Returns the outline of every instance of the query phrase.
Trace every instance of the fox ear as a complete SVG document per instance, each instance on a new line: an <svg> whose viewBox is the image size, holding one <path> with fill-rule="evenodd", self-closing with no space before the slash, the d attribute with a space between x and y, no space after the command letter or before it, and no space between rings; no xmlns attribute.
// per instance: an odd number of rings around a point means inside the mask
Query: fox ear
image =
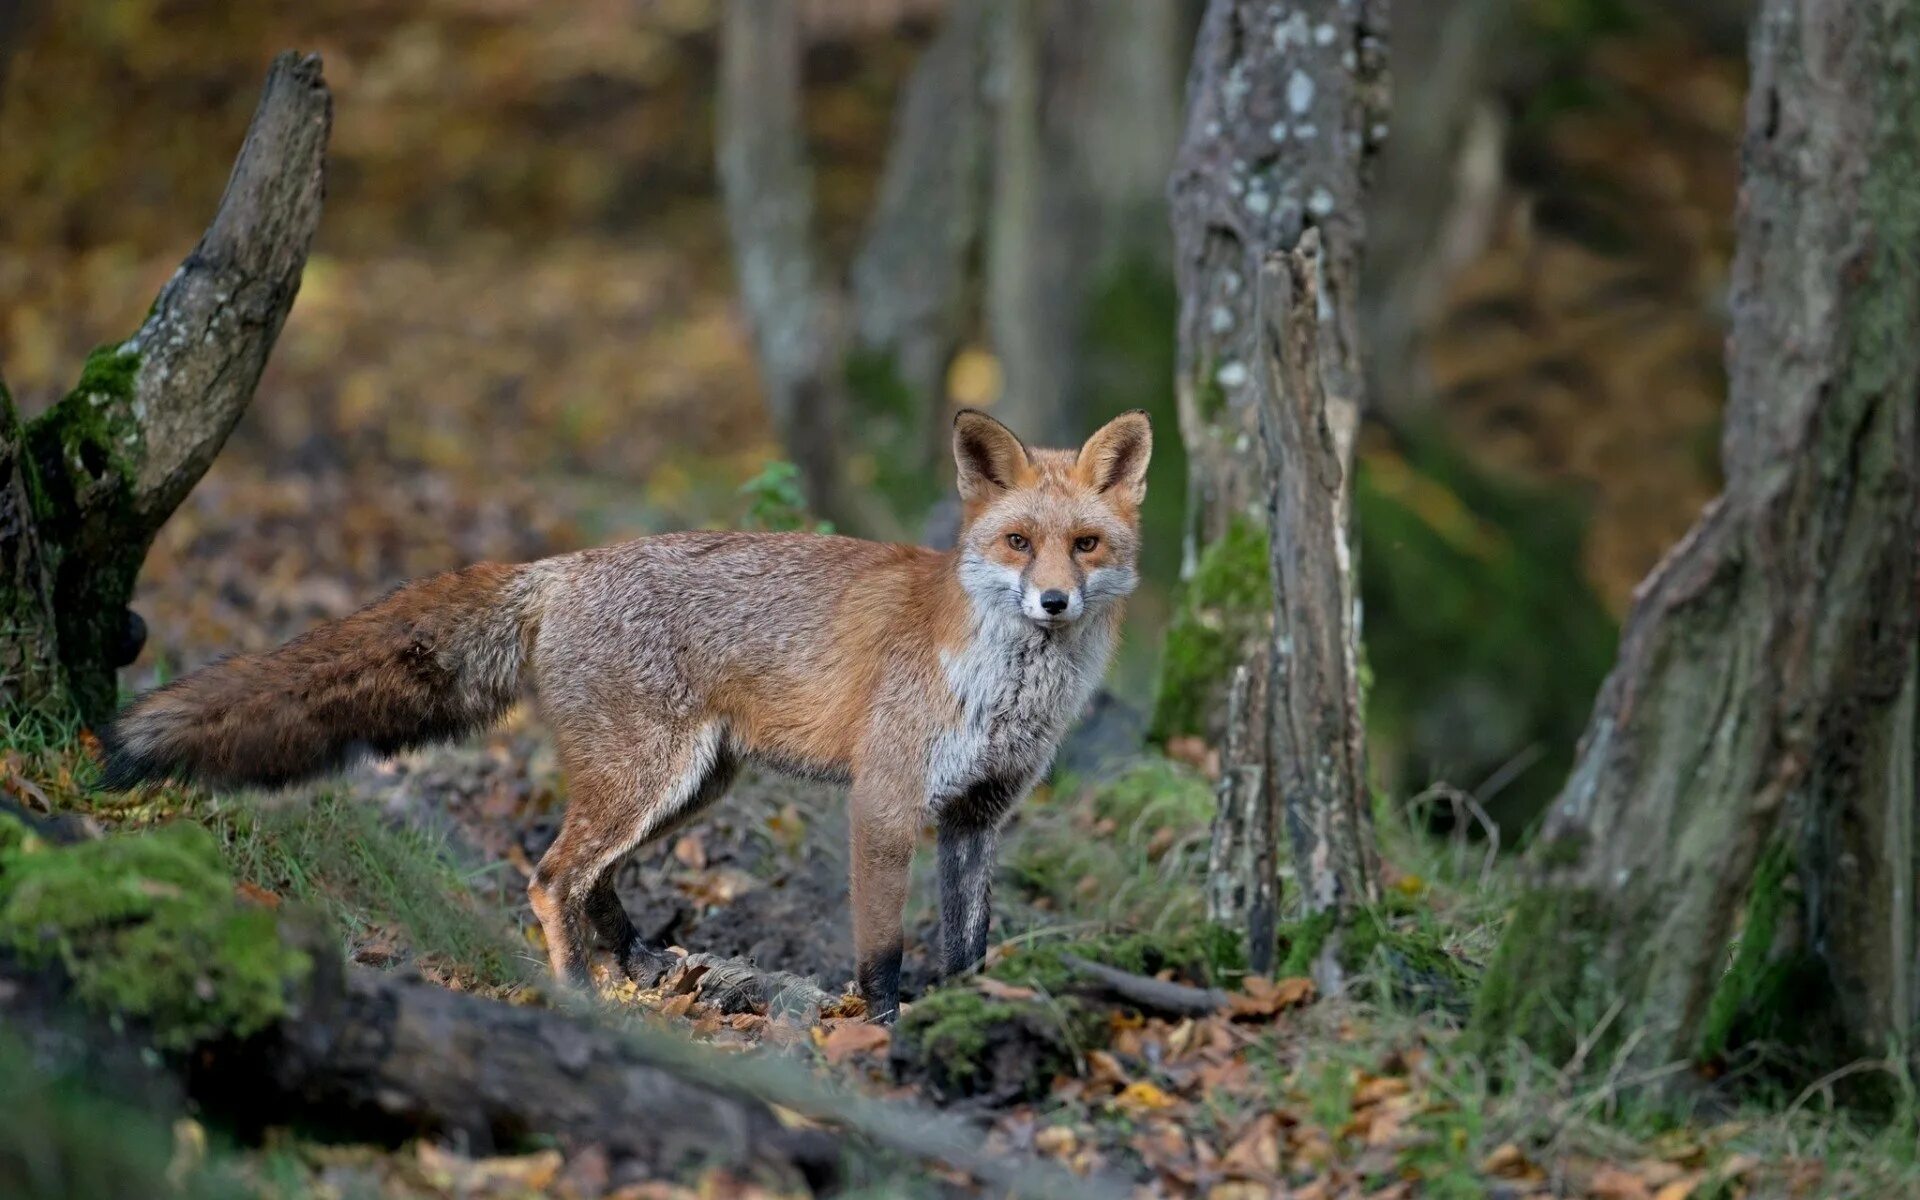
<svg viewBox="0 0 1920 1200"><path fill-rule="evenodd" d="M958 491L967 505L986 501L1021 482L1031 470L1031 461L1026 447L1016 435L1002 423L978 410L964 408L955 416L953 446L958 473Z"/></svg>
<svg viewBox="0 0 1920 1200"><path fill-rule="evenodd" d="M1116 491L1137 505L1145 499L1146 475L1152 448L1151 425L1146 411L1136 409L1121 414L1095 432L1080 449L1074 470L1085 483L1100 492Z"/></svg>

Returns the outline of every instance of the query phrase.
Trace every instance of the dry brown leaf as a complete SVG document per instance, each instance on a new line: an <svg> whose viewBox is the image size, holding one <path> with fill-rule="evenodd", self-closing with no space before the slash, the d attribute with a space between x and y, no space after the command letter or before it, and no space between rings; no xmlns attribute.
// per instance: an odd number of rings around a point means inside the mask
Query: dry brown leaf
<svg viewBox="0 0 1920 1200"><path fill-rule="evenodd" d="M511 1188L521 1192L543 1193L550 1187L564 1163L560 1151L549 1149L526 1155L468 1159L424 1141L417 1144L417 1158L423 1174L438 1187L464 1194L479 1192L492 1188Z"/></svg>
<svg viewBox="0 0 1920 1200"><path fill-rule="evenodd" d="M1220 1169L1232 1176L1251 1179L1267 1179L1278 1175L1281 1163L1281 1132L1278 1120L1269 1113L1257 1116L1235 1140L1221 1158Z"/></svg>
<svg viewBox="0 0 1920 1200"><path fill-rule="evenodd" d="M1234 1017L1270 1017L1283 1010L1305 1004L1313 998L1315 990L1311 978L1293 977L1272 981L1251 975L1244 981L1241 992L1230 995L1231 1012Z"/></svg>
<svg viewBox="0 0 1920 1200"><path fill-rule="evenodd" d="M708 859L703 832L696 831L682 836L675 842L672 853L675 860L688 869L696 871L706 870Z"/></svg>
<svg viewBox="0 0 1920 1200"><path fill-rule="evenodd" d="M1023 1001L1037 998L1038 992L1033 989L1007 983L991 976L981 975L974 980L974 985L977 990L990 997L1005 1001Z"/></svg>
<svg viewBox="0 0 1920 1200"><path fill-rule="evenodd" d="M1652 1200L1653 1193L1645 1181L1635 1172L1607 1163L1595 1170L1588 1183L1588 1191L1595 1200Z"/></svg>
<svg viewBox="0 0 1920 1200"><path fill-rule="evenodd" d="M1363 1078L1354 1089L1352 1104L1357 1108L1377 1103L1391 1097L1406 1095L1411 1087L1404 1078L1386 1076L1380 1077Z"/></svg>
<svg viewBox="0 0 1920 1200"><path fill-rule="evenodd" d="M278 909L284 901L277 893L250 881L237 881L234 887L235 896L244 902L270 909Z"/></svg>
<svg viewBox="0 0 1920 1200"><path fill-rule="evenodd" d="M823 1021L838 1018L864 1018L869 1014L865 998L853 993L846 993L834 998L821 1009L820 1016Z"/></svg>
<svg viewBox="0 0 1920 1200"><path fill-rule="evenodd" d="M1110 1084L1116 1086L1125 1086L1130 1078L1126 1070L1117 1057L1107 1050L1097 1049L1088 1052L1086 1057L1089 1070L1087 1074L1089 1082Z"/></svg>
<svg viewBox="0 0 1920 1200"><path fill-rule="evenodd" d="M1523 1150L1516 1143L1508 1142L1497 1147L1484 1158L1478 1166L1481 1173L1507 1179L1526 1180L1540 1177L1539 1169L1531 1162Z"/></svg>
<svg viewBox="0 0 1920 1200"><path fill-rule="evenodd" d="M816 1035L828 1063L838 1064L856 1055L876 1053L890 1045L891 1031L888 1027L859 1020L836 1021L823 1037Z"/></svg>
<svg viewBox="0 0 1920 1200"><path fill-rule="evenodd" d="M1660 1187L1654 1196L1654 1200L1689 1200L1705 1178L1705 1173L1691 1172Z"/></svg>

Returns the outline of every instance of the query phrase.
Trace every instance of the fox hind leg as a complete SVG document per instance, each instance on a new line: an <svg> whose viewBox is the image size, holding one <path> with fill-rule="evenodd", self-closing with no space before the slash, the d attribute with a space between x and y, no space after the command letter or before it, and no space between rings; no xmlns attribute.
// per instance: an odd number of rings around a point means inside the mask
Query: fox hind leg
<svg viewBox="0 0 1920 1200"><path fill-rule="evenodd" d="M606 865L585 902L588 918L602 945L613 951L624 975L644 988L656 985L677 960L662 946L650 944L636 929L619 898L613 882L625 855ZM690 797L656 827L646 831L633 849L661 839L691 820L723 796L737 773L738 759L723 747L715 756L705 776L694 789Z"/></svg>
<svg viewBox="0 0 1920 1200"><path fill-rule="evenodd" d="M622 969L631 975L653 971L653 982L664 965L637 934L612 888L611 871L635 848L674 829L723 794L736 766L716 726L692 730L655 729L615 759L589 758L561 746L562 769L569 783L569 804L560 836L542 858L529 885L529 900L543 928L555 977L575 987L588 985L589 934L596 934L620 956Z"/></svg>

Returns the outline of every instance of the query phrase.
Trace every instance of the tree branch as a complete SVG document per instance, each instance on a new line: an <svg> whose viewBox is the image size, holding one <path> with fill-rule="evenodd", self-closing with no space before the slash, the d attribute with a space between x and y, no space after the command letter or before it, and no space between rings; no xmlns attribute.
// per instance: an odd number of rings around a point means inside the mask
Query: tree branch
<svg viewBox="0 0 1920 1200"><path fill-rule="evenodd" d="M145 443L135 481L134 510L147 531L156 530L204 473L247 406L295 296L320 217L332 106L319 55L281 54L272 64L259 104L218 209L200 243L161 292L148 319L120 353L140 356L132 401Z"/></svg>

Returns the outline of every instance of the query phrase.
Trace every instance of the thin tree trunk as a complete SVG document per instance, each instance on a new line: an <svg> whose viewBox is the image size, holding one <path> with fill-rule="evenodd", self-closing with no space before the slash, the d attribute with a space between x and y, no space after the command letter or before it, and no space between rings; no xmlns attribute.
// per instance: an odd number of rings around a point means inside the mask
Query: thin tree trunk
<svg viewBox="0 0 1920 1200"><path fill-rule="evenodd" d="M1033 445L1069 444L1071 420L1068 410L1077 306L1071 302L1071 274L1084 233L1070 220L1072 191L1058 161L1050 157L1045 125L1047 23L1060 6L1043 0L996 0L994 40L995 125L992 203L986 262L986 322L1004 381L995 413Z"/></svg>
<svg viewBox="0 0 1920 1200"><path fill-rule="evenodd" d="M1190 463L1188 592L1168 639L1156 734L1198 734L1223 748L1223 777L1249 777L1242 753L1257 755L1274 829L1290 830L1307 913L1338 915L1369 894L1372 874L1369 829L1362 818L1356 690L1357 626L1350 538L1350 475L1362 390L1356 303L1366 165L1384 134L1385 4L1332 0L1282 7L1231 0L1212 0L1199 34L1189 86L1187 124L1171 189L1180 291L1178 401ZM1261 337L1261 264L1300 248L1309 231L1315 237L1311 343ZM1220 661L1248 664L1268 703L1239 705L1231 728L1221 693L1233 676ZM1330 488L1324 509L1287 490L1287 473L1300 469ZM1310 441L1262 419L1263 397L1308 423ZM1221 861L1251 865L1262 857L1258 846L1239 853L1215 843ZM1288 573L1254 589L1243 581L1284 563ZM1216 883L1214 895L1258 895L1256 885ZM1305 779L1290 754L1305 754L1315 765ZM1277 310L1266 316L1280 330L1291 315ZM1215 836L1231 837L1237 823L1228 817ZM1311 350L1310 363L1275 356ZM1325 610L1328 587L1343 618ZM1307 719L1338 708L1339 719ZM1244 725L1263 712L1264 728Z"/></svg>
<svg viewBox="0 0 1920 1200"><path fill-rule="evenodd" d="M852 516L842 471L844 395L842 371L845 339L833 298L826 290L813 239L813 196L801 122L801 35L798 7L783 0L726 0L720 42L720 87L716 117L719 167L740 292L751 325L771 414L788 452L799 469L813 510L845 525Z"/></svg>
<svg viewBox="0 0 1920 1200"><path fill-rule="evenodd" d="M1920 5L1908 0L1823 5L1764 0L1754 28L1723 450L1727 489L1637 592L1615 668L1598 699L1573 772L1531 857L1536 886L1519 908L1484 985L1476 1024L1489 1042L1516 1035L1561 1060L1585 1037L1591 1062L1655 1068L1717 1052L1742 1025L1828 1039L1827 1054L1879 1054L1912 1032L1916 594L1916 407L1920 397L1920 160L1911 133L1920 121ZM1800 978L1817 991L1771 996L1756 966L1774 950L1757 943L1791 899L1773 868L1755 878L1759 863L1796 863L1804 889ZM1734 971L1724 969L1744 900L1749 914Z"/></svg>
<svg viewBox="0 0 1920 1200"><path fill-rule="evenodd" d="M1485 248L1504 177L1504 127L1495 92L1502 82L1518 22L1515 0L1463 0L1452 4L1411 4L1397 11L1394 22L1394 132L1383 148L1367 217L1367 267L1361 287L1361 316L1367 352L1368 399L1374 410L1391 420L1419 420L1430 406L1434 390L1425 370L1425 341L1450 279Z"/></svg>
<svg viewBox="0 0 1920 1200"><path fill-rule="evenodd" d="M319 217L331 107L318 56L282 55L276 59L218 210L199 244L161 292L143 326L127 342L95 351L74 391L21 430L8 404L0 425L0 613L13 629L1 635L0 663L22 671L20 689L0 697L5 707L32 707L48 701L71 701L88 720L106 716L116 699L114 670L138 652L137 621L126 608L139 569L157 530L209 466L248 403L297 290ZM35 576L54 621L60 679L44 670L46 638L31 617L42 604L30 579ZM24 529L22 496L31 498L32 531Z"/></svg>
<svg viewBox="0 0 1920 1200"><path fill-rule="evenodd" d="M876 208L852 272L856 334L871 395L854 394L862 441L875 453L883 482L888 467L898 472L895 491L905 491L914 480L931 503L948 450L947 377L953 357L970 331L973 263L982 237L990 182L992 120L987 92L992 25L988 4L954 4L916 66L900 101Z"/></svg>

